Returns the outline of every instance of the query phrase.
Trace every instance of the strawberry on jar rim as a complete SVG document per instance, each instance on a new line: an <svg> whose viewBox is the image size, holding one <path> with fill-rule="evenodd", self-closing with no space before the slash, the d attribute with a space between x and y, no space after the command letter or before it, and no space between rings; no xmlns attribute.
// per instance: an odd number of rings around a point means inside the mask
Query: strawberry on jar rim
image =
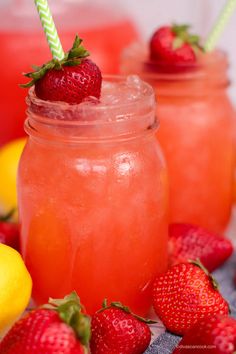
<svg viewBox="0 0 236 354"><path fill-rule="evenodd" d="M154 323L154 321L144 319L135 315L125 306L118 302L113 302L108 306L105 301L101 310L100 310L92 317L91 326L92 335L90 344L91 354L141 354L145 351L149 344L151 339L151 331L147 324L150 323Z"/></svg>
<svg viewBox="0 0 236 354"><path fill-rule="evenodd" d="M0 343L0 353L3 354L58 354L83 354L88 353L87 347L90 336L90 320L81 310L80 301L75 291L63 299L50 299L49 304L39 308L30 312L16 323L10 330Z"/></svg>
<svg viewBox="0 0 236 354"><path fill-rule="evenodd" d="M171 26L163 26L156 30L152 36L150 40L149 46L150 50L150 58L160 69L169 71L177 72L182 69L191 68L189 69L196 67L197 57L197 52L202 49L199 42L199 37L194 34L190 34L189 29L190 25L177 25L175 24Z"/></svg>
<svg viewBox="0 0 236 354"><path fill-rule="evenodd" d="M81 44L83 40L76 36L73 46L69 52L65 56L62 60L53 59L40 67L34 67L36 71L25 74L26 77L33 79L28 83L20 86L25 87L30 87L35 85L35 93L39 99L51 101L62 101L71 104L79 104L86 98L91 96L100 99L102 78L101 72L97 65L91 60L87 58L89 53Z"/></svg>
<svg viewBox="0 0 236 354"><path fill-rule="evenodd" d="M192 262L178 264L173 266L165 273L157 277L153 285L153 303L154 309L157 315L161 320L169 331L179 335L182 335L192 327L200 320L208 316L220 314L221 315L227 315L229 312L229 307L227 302L222 296L218 290L218 284L203 266L197 261L190 261Z"/></svg>

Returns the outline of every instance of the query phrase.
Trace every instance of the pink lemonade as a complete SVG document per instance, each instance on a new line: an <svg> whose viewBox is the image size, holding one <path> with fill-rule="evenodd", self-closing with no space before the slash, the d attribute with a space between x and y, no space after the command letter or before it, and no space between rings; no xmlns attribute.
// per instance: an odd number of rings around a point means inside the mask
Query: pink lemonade
<svg viewBox="0 0 236 354"><path fill-rule="evenodd" d="M0 5L0 33L1 61L0 74L3 85L1 85L0 92L0 122L1 126L0 135L0 145L14 138L20 137L24 134L23 127L26 106L25 103L25 91L20 88L18 84L26 82L21 73L31 71L31 65L41 65L50 59L50 52L35 9L33 1L25 0L21 0L10 3L15 6ZM53 12L65 52L71 48L76 32L83 38L87 49L92 51L92 58L98 65L104 73L114 73L118 72L120 54L123 48L137 38L138 36L135 26L128 17L123 14L119 9L115 12L108 6L104 7L92 4L89 2L78 4L74 3L66 4L65 0L61 0L60 4L57 0L51 3Z"/></svg>
<svg viewBox="0 0 236 354"><path fill-rule="evenodd" d="M235 156L233 146L233 139L235 112L229 99L226 90L228 86L227 70L228 64L225 54L219 51L209 54L202 54L198 59L197 66L191 70L174 74L157 72L154 62L148 62L148 49L143 45L136 45L127 49L123 56L122 71L127 74L136 73L153 86L156 92L158 104L157 109L157 115L160 121L160 128L157 135L166 158L169 172L170 186L170 222L185 222L195 224L216 232L222 232L230 219L233 191L233 169Z"/></svg>
<svg viewBox="0 0 236 354"><path fill-rule="evenodd" d="M75 289L90 314L99 309L104 298L110 301L121 301L140 314L147 314L151 304L151 285L155 276L167 268L167 230L168 226L167 207L167 175L165 163L155 136L157 124L155 118L155 96L152 88L136 77L130 77L126 80L111 78L103 83L100 103L87 101L78 105L38 100L31 89L28 99L29 109L25 127L29 135L29 139L21 159L19 171L18 188L22 254L33 279L33 298L39 304L43 303L50 297L61 297Z"/></svg>

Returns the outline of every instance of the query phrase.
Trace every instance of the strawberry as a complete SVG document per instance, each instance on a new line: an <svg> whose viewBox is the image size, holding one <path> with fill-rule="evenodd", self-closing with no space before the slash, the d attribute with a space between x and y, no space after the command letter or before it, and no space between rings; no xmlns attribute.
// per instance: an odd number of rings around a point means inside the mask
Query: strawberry
<svg viewBox="0 0 236 354"><path fill-rule="evenodd" d="M101 71L93 61L86 58L89 56L89 52L81 45L82 41L78 36L76 36L72 49L68 52L62 60L52 60L40 67L35 67L36 71L25 74L25 76L33 80L27 84L20 86L25 87L30 87L35 84L35 92L38 97L43 100L56 101L63 101L72 104L78 104L88 97L93 96L99 99L101 90L101 81L102 83Z"/></svg>
<svg viewBox="0 0 236 354"><path fill-rule="evenodd" d="M156 278L153 287L153 303L155 312L162 321L168 330L174 333L181 335L185 333L190 328L199 320L208 316L218 314L226 315L229 311L228 303L226 301L219 293L217 283L204 267L198 261L193 261L191 262L178 264L172 267L165 273Z"/></svg>
<svg viewBox="0 0 236 354"><path fill-rule="evenodd" d="M188 224L174 223L169 226L169 240L170 262L171 265L188 261L190 259L200 259L201 263L211 272L221 265L229 258L233 251L233 247L231 241L218 235L208 231L200 227Z"/></svg>
<svg viewBox="0 0 236 354"><path fill-rule="evenodd" d="M194 354L231 354L235 353L236 349L236 320L232 318L225 316L213 316L200 321L191 329L186 333L176 349L174 350L173 354Z"/></svg>
<svg viewBox="0 0 236 354"><path fill-rule="evenodd" d="M19 250L19 225L15 223L9 222L0 222L0 243L3 243L17 250Z"/></svg>
<svg viewBox="0 0 236 354"><path fill-rule="evenodd" d="M164 26L155 31L155 32L151 38L149 46L150 46L150 59L156 62L157 66L162 70L173 71L177 71L182 69L191 68L195 66L197 59L196 53L197 49L200 49L199 41L199 37L195 35L189 34L189 25L174 25L172 26Z"/></svg>
<svg viewBox="0 0 236 354"><path fill-rule="evenodd" d="M0 217L0 243L3 243L9 246L18 250L20 249L19 242L19 225L10 221L12 216L15 210L11 210L7 215L3 216Z"/></svg>
<svg viewBox="0 0 236 354"><path fill-rule="evenodd" d="M91 352L93 354L139 354L143 353L150 343L151 337L151 333L147 323L152 323L154 321L146 320L130 312L129 308L124 306L118 302L112 302L108 307L105 301L102 309L97 312L92 318L91 325L92 334L90 346Z"/></svg>
<svg viewBox="0 0 236 354"><path fill-rule="evenodd" d="M82 313L80 303L76 293L74 292L62 300L56 300L50 299L49 304L44 307L36 309L29 313L12 327L0 344L0 353L4 354L82 354L87 352L85 345L87 345L89 338L89 320L87 316Z"/></svg>

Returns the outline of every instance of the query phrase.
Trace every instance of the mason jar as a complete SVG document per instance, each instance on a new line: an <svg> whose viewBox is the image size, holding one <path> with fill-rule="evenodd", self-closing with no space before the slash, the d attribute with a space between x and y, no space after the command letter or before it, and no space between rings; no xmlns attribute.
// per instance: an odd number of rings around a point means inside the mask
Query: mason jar
<svg viewBox="0 0 236 354"><path fill-rule="evenodd" d="M167 268L168 191L167 171L164 158L156 138L157 122L155 112L155 96L152 88L137 78L120 78L110 77L103 83L101 103L87 101L78 105L71 105L61 102L42 101L36 97L32 88L27 98L28 108L25 129L29 138L20 161L18 183L19 214L21 227L21 246L24 259L33 279L33 298L38 304L45 303L49 297L59 298L76 289L88 312L92 313L100 308L104 297L111 301L121 301L139 314L146 314L151 304L151 287L153 279Z"/></svg>
<svg viewBox="0 0 236 354"><path fill-rule="evenodd" d="M195 224L206 228L214 232L223 232L230 218L231 212L233 192L233 176L235 157L234 146L235 112L227 93L229 82L227 74L228 62L226 54L220 50L207 54L202 54L194 68L183 68L179 67L177 72L164 72L166 67L158 68L155 62L151 62L148 57L147 47L140 45L133 45L125 50L122 60L121 69L124 74L137 74L152 85L156 93L158 103L157 108L157 115L160 122L160 128L157 133L157 138L161 145L168 167L170 186L170 221Z"/></svg>

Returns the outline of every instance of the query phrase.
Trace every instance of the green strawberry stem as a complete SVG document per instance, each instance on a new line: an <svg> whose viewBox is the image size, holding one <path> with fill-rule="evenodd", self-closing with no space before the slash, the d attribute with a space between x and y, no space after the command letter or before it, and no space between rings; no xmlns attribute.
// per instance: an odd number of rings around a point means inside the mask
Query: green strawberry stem
<svg viewBox="0 0 236 354"><path fill-rule="evenodd" d="M113 308L117 308L122 310L127 313L132 315L137 319L142 322L149 324L154 324L158 322L153 320L147 319L146 319L133 313L129 308L130 307L125 306L120 302L111 302L109 306L106 299L104 299L102 306L102 308L97 312L101 312L105 310L106 309Z"/></svg>
<svg viewBox="0 0 236 354"><path fill-rule="evenodd" d="M203 265L200 260L201 259L196 259L198 260L190 260L190 264L191 263L197 266L204 271L204 272L209 278L213 286L213 287L215 290L219 290L219 285L217 281L215 279Z"/></svg>
<svg viewBox="0 0 236 354"><path fill-rule="evenodd" d="M189 33L190 25L186 24L182 25L173 24L172 26L172 30L176 36L173 42L173 49L175 50L181 47L184 43L188 43L195 51L200 50L198 49L203 50L203 48L200 44L200 38L198 35L192 34Z"/></svg>
<svg viewBox="0 0 236 354"><path fill-rule="evenodd" d="M58 70L62 70L64 65L65 66L76 66L80 64L82 60L83 59L89 56L91 54L80 44L82 43L82 39L77 36L79 35L76 35L72 48L67 52L62 60L54 59L51 60L45 64L41 66L32 66L34 70L33 72L25 73L23 75L31 79L31 81L25 84L21 84L20 87L27 88L31 87L32 86L39 80L50 70L54 69Z"/></svg>
<svg viewBox="0 0 236 354"><path fill-rule="evenodd" d="M88 345L90 338L90 317L81 312L83 308L80 302L80 299L74 290L72 293L64 297L64 299L54 299L50 298L48 304L43 306L44 308L57 311L61 320L71 327L72 327L76 335L80 341L84 345Z"/></svg>

